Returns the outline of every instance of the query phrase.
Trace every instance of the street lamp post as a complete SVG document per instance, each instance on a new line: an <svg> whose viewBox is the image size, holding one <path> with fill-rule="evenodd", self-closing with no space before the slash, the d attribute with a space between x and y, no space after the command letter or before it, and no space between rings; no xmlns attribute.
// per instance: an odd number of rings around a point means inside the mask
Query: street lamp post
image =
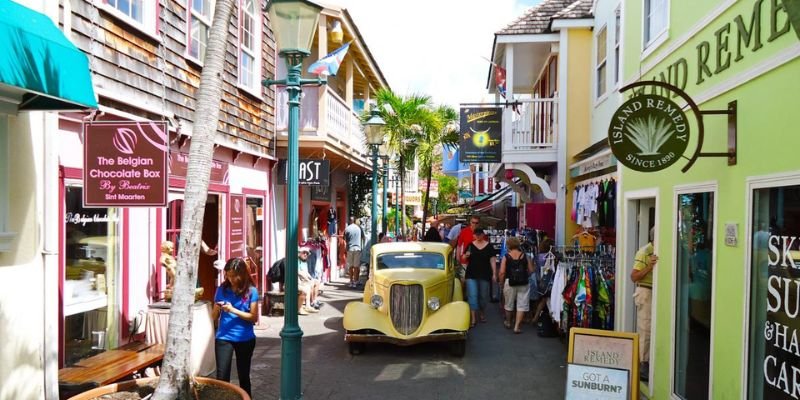
<svg viewBox="0 0 800 400"><path fill-rule="evenodd" d="M387 209L387 201L388 189L387 185L388 181L388 155L381 155L382 163L383 192L382 205L382 232L387 233L387 219L386 215Z"/></svg>
<svg viewBox="0 0 800 400"><path fill-rule="evenodd" d="M321 79L301 79L303 59L309 55L313 38L318 24L321 7L307 0L272 0L267 6L279 53L285 60L288 72L285 80L263 80L264 86L285 85L289 95L288 106L288 131L286 192L287 197L285 279L284 288L285 292L284 325L280 333L282 339L281 354L281 376L280 399L285 400L301 399L301 341L303 333L298 324L298 280L297 276L298 258L298 241L297 237L299 184L298 180L299 162L298 134L301 85L320 85L326 82Z"/></svg>
<svg viewBox="0 0 800 400"><path fill-rule="evenodd" d="M371 246L377 242L377 218L378 210L377 203L378 179L377 175L378 165L378 148L383 143L384 137L383 128L386 122L380 117L378 108L374 107L371 112L371 116L369 120L364 123L366 139L371 148L372 164L372 186L371 219Z"/></svg>

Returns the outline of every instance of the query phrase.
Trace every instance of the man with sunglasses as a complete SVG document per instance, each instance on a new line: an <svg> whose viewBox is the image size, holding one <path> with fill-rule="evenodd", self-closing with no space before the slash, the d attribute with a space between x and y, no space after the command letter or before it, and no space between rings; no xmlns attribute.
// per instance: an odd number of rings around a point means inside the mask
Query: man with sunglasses
<svg viewBox="0 0 800 400"><path fill-rule="evenodd" d="M476 215L472 215L469 219L469 224L461 229L455 241L451 241L451 246L455 247L456 259L461 266L457 271L458 278L462 280L462 285L464 282L464 273L468 260L464 258L464 254L469 246L474 240L474 230L479 227L480 217Z"/></svg>

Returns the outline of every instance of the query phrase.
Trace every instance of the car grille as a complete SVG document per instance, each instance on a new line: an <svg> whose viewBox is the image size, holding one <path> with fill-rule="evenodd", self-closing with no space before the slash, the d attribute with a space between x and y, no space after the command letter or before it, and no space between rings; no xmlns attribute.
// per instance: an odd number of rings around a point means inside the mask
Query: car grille
<svg viewBox="0 0 800 400"><path fill-rule="evenodd" d="M408 285L395 284L390 287L391 303L390 314L394 328L403 335L408 335L417 330L421 322L424 309L424 292L422 286L418 284Z"/></svg>

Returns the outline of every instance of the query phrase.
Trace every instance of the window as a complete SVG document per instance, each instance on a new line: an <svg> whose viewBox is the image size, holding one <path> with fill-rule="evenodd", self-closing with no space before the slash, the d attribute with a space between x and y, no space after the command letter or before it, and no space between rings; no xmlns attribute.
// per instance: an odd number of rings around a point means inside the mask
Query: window
<svg viewBox="0 0 800 400"><path fill-rule="evenodd" d="M666 30L668 13L668 0L644 0L644 48L646 48Z"/></svg>
<svg viewBox="0 0 800 400"><path fill-rule="evenodd" d="M748 378L748 393L746 398L756 400L793 398L798 380L797 367L800 363L797 341L800 319L798 315L800 308L800 272L799 268L800 232L800 186L795 182L790 186L755 188L752 193L752 229L750 241L751 251L750 266L749 343L747 374Z"/></svg>
<svg viewBox="0 0 800 400"><path fill-rule="evenodd" d="M115 346L118 326L115 308L117 281L119 270L119 241L118 230L119 212L113 208L100 208L84 209L82 205L83 189L78 186L67 186L65 190L65 227L64 246L65 266L63 288L64 323L63 327L64 365L71 366L78 361Z"/></svg>
<svg viewBox="0 0 800 400"><path fill-rule="evenodd" d="M443 270L445 265L445 260L443 255L438 253L412 252L404 253L391 253L381 254L377 259L377 269L417 268L424 269L436 269Z"/></svg>
<svg viewBox="0 0 800 400"><path fill-rule="evenodd" d="M96 4L112 15L122 20L132 26L152 36L156 35L158 2L149 0L94 0Z"/></svg>
<svg viewBox="0 0 800 400"><path fill-rule="evenodd" d="M239 85L251 91L258 93L260 92L261 52L261 26L260 13L255 0L241 0L240 5L239 52Z"/></svg>
<svg viewBox="0 0 800 400"><path fill-rule="evenodd" d="M620 76L620 61L620 52L621 30L621 24L620 11L618 8L615 13L615 23L614 46L614 72L613 81L615 85L619 82Z"/></svg>
<svg viewBox="0 0 800 400"><path fill-rule="evenodd" d="M676 296L675 312L674 393L684 399L707 399L709 392L710 370L711 315L712 305L714 219L714 194L710 192L683 194L678 195L677 227Z"/></svg>
<svg viewBox="0 0 800 400"><path fill-rule="evenodd" d="M189 33L187 41L187 50L188 56L198 61L203 62L208 40L208 36L212 22L213 12L213 0L190 0L189 15Z"/></svg>
<svg viewBox="0 0 800 400"><path fill-rule="evenodd" d="M606 70L607 65L606 61L607 57L607 32L606 27L602 27L596 38L596 93L596 97L600 97L606 93Z"/></svg>

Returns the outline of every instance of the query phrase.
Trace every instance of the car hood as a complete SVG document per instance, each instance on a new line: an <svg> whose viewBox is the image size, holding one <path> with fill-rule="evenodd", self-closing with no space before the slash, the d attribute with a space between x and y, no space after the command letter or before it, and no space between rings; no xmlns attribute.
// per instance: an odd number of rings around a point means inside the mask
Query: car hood
<svg viewBox="0 0 800 400"><path fill-rule="evenodd" d="M443 270L411 268L396 268L394 269L379 270L375 272L374 280L376 284L382 286L387 286L397 282L414 282L422 284L425 287L429 287L438 283L446 278L446 272Z"/></svg>

